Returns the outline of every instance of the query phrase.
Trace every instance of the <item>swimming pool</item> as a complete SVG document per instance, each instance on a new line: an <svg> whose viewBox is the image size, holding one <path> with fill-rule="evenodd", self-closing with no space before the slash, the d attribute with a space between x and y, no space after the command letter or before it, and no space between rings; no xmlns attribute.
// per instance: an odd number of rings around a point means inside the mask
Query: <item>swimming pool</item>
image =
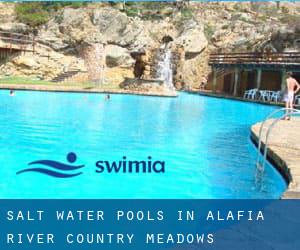
<svg viewBox="0 0 300 250"><path fill-rule="evenodd" d="M94 94L18 91L14 97L10 97L7 91L0 91L0 147L1 151L0 160L1 169L0 198L278 198L286 188L286 183L280 175L272 166L268 165L263 180L263 190L255 186L255 149L249 138L249 129L252 124L261 120L275 107L181 93L178 98L166 98L125 95L112 95L109 101L104 100L105 95ZM165 174L145 173L96 173L95 162L100 160L119 161L124 156L133 160L145 160L149 156L156 160L165 161ZM27 168L30 162L40 160L53 160L66 163L66 155L70 152L75 152L77 156L76 164L85 166L82 170L83 174L70 178L56 178L36 172L28 172L16 175L18 171Z"/></svg>

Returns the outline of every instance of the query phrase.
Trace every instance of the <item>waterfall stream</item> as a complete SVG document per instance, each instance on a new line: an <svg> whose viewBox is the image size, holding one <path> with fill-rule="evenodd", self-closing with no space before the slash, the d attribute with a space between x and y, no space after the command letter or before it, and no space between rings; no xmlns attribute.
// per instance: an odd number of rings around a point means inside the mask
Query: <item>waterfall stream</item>
<svg viewBox="0 0 300 250"><path fill-rule="evenodd" d="M158 69L157 73L158 75L158 79L163 81L167 89L168 88L170 90L175 90L173 83L173 78L172 59L172 52L168 47L167 44L163 50L163 52L160 56L161 59L160 60L158 63Z"/></svg>

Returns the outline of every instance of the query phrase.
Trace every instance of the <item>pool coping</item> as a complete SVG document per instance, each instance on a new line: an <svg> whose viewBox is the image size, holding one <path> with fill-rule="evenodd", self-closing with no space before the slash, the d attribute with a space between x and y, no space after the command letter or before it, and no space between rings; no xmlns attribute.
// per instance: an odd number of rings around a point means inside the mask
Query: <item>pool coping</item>
<svg viewBox="0 0 300 250"><path fill-rule="evenodd" d="M280 153L280 149L272 146L273 145L268 145L267 158L271 163L278 171L283 177L287 183L287 188L283 194L282 193L281 199L300 199L300 192L299 190L300 178L298 175L300 162L295 163L291 163L289 157L282 153ZM261 126L261 121L251 126L250 133L251 131L250 138L257 148L258 147L259 139L259 133L256 128ZM262 143L261 152L263 152L265 148L265 143L263 138Z"/></svg>
<svg viewBox="0 0 300 250"><path fill-rule="evenodd" d="M41 85L19 84L0 84L0 90L9 90L30 91L52 92L77 93L86 93L113 94L119 94L134 95L147 96L158 97L173 98L178 96L178 94L177 93L173 94L165 94L154 92L142 91L122 90L124 89L116 90L104 89L90 88L86 88L73 86L67 87L69 86L53 86Z"/></svg>
<svg viewBox="0 0 300 250"><path fill-rule="evenodd" d="M206 96L210 97L226 99L238 101L253 103L264 105L273 106L283 106L286 105L282 102L267 102L259 100L256 100L246 99L242 97L240 97L229 95L222 93L216 93L208 91L204 91L188 90L184 90L184 92L191 94L199 95L202 96Z"/></svg>

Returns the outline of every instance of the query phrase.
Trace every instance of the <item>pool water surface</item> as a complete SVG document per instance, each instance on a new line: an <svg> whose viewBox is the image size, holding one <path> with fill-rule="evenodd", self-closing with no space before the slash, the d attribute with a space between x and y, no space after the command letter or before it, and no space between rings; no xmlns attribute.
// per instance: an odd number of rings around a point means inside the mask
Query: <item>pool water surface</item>
<svg viewBox="0 0 300 250"><path fill-rule="evenodd" d="M269 163L263 177L263 189L255 186L255 167L256 151L250 140L250 126L255 123L264 119L275 107L237 101L186 94L182 94L177 98L166 98L125 95L112 95L110 100L106 102L104 94L94 94L18 91L14 97L10 97L7 90L0 92L0 163L1 167L0 198L279 198L286 187L286 183L278 172ZM96 161L120 161L124 155L129 160L143 161L149 156L156 160L165 162L165 173L96 173ZM16 172L28 168L28 163L39 160L52 160L67 164L66 155L70 152L77 153L76 165L85 165L81 170L82 174L71 178L57 178L36 172L27 172L17 175Z"/></svg>

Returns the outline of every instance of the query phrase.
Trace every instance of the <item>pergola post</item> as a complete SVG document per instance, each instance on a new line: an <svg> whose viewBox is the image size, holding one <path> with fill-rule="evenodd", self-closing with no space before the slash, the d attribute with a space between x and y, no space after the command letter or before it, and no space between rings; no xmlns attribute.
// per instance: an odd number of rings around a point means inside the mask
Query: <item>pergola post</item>
<svg viewBox="0 0 300 250"><path fill-rule="evenodd" d="M236 67L234 73L234 86L233 95L236 96L237 96L239 81L239 75L240 71L238 67Z"/></svg>
<svg viewBox="0 0 300 250"><path fill-rule="evenodd" d="M260 69L257 69L256 80L256 88L259 89L260 89L261 85L261 81L262 69L258 68Z"/></svg>
<svg viewBox="0 0 300 250"><path fill-rule="evenodd" d="M281 91L284 91L286 88L286 69L282 69L281 72Z"/></svg>
<svg viewBox="0 0 300 250"><path fill-rule="evenodd" d="M212 71L213 76L212 89L214 93L216 92L217 82L217 74L216 69L214 66L212 70L213 72Z"/></svg>

